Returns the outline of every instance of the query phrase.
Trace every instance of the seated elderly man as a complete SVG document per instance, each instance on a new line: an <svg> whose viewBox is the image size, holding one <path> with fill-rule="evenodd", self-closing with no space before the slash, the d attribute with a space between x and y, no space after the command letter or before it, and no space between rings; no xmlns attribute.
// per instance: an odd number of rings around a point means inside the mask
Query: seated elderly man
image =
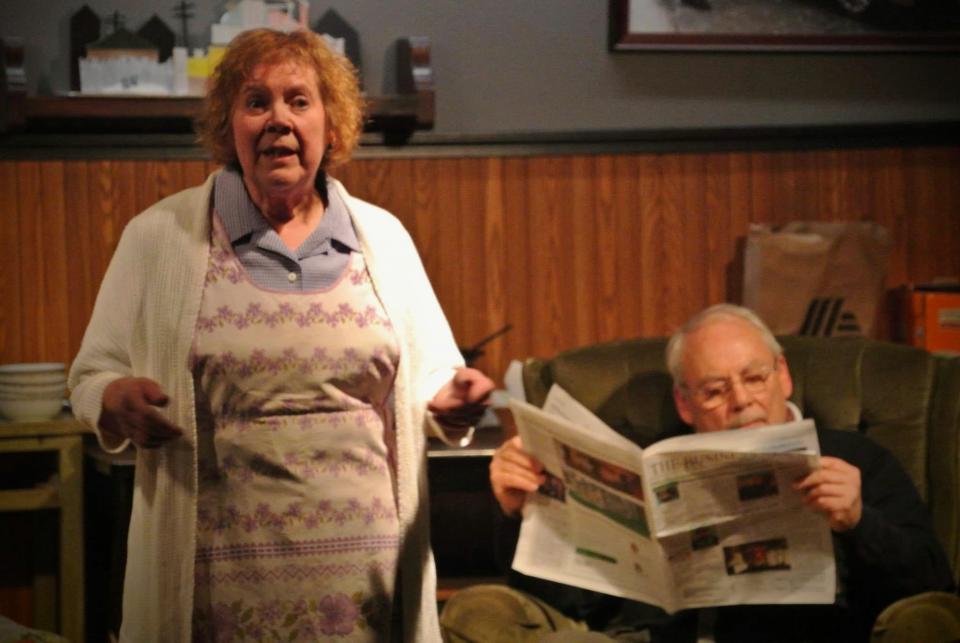
<svg viewBox="0 0 960 643"><path fill-rule="evenodd" d="M507 608L490 612L491 607L511 605L560 632L548 640L621 640L749 642L793 641L868 641L872 624L882 609L901 598L929 590L950 590L952 578L945 555L932 530L927 512L908 476L889 452L859 433L818 427L822 467L795 483L796 492L803 495L805 505L828 521L834 537L838 576L838 595L832 605L750 605L686 611L670 616L651 606L511 573L511 587L485 586L459 593L447 605L441 620L448 641L472 640L469 624L488 620L482 640L524 641L530 639L531 623L507 622ZM698 432L748 428L800 419L799 410L788 400L794 386L781 347L764 323L749 309L722 303L697 314L675 333L667 345L667 364L674 380L674 400L681 418ZM544 482L540 463L524 451L518 436L498 448L490 465L491 486L505 517L505 526L516 530L527 495ZM489 621L500 617L503 622L491 627Z"/></svg>

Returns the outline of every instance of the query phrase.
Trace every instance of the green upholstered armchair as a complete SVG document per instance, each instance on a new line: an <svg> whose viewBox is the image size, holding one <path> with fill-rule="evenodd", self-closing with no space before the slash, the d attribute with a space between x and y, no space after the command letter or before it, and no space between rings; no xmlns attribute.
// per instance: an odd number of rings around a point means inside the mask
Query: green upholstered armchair
<svg viewBox="0 0 960 643"><path fill-rule="evenodd" d="M960 579L960 359L937 356L916 348L858 338L814 338L789 336L780 338L794 382L793 402L819 426L863 432L896 454L930 508L935 528L950 561L956 580ZM530 359L524 364L523 377L527 399L541 406L551 385L556 382L621 434L646 447L661 431L682 424L672 401L671 380L664 363L665 338L616 341L569 350L549 359Z"/></svg>

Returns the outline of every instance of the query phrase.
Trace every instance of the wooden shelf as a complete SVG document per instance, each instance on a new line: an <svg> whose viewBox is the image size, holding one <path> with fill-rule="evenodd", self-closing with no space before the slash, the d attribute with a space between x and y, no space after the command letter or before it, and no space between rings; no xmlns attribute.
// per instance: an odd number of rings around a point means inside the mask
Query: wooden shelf
<svg viewBox="0 0 960 643"><path fill-rule="evenodd" d="M192 96L186 97L147 97L112 95L107 96L73 94L58 96L30 96L25 99L25 120L30 124L43 121L60 119L74 121L87 119L165 118L194 119L199 113L201 98Z"/></svg>
<svg viewBox="0 0 960 643"><path fill-rule="evenodd" d="M43 134L88 133L151 133L180 134L193 132L193 121L199 114L202 98L195 96L156 96L71 94L50 96L25 96L23 86L4 82L4 75L0 72L0 132L7 131ZM426 38L405 38L397 41L397 94L366 97L366 119L364 131L381 133L386 144L403 144L417 130L432 130L434 123L434 93L430 63L430 45Z"/></svg>
<svg viewBox="0 0 960 643"><path fill-rule="evenodd" d="M67 96L28 96L24 102L24 120L19 129L29 133L189 133L193 131L193 122L199 113L202 99L198 97L143 97L71 95ZM433 129L433 94L425 95L415 94L368 97L364 131L381 133L386 143L403 143L416 130Z"/></svg>
<svg viewBox="0 0 960 643"><path fill-rule="evenodd" d="M81 435L87 433L82 424L74 418L72 414L64 412L52 419L39 421L16 421L0 418L0 438L44 437Z"/></svg>
<svg viewBox="0 0 960 643"><path fill-rule="evenodd" d="M32 96L25 99L25 114L27 122L54 119L85 119L166 118L193 119L199 115L202 98L197 96L140 96L72 94L59 96ZM429 97L416 94L397 94L365 98L368 118L410 117L425 128L433 126L433 104Z"/></svg>
<svg viewBox="0 0 960 643"><path fill-rule="evenodd" d="M53 509L61 507L59 490L54 484L44 484L30 489L0 490L0 512L27 511L43 509Z"/></svg>

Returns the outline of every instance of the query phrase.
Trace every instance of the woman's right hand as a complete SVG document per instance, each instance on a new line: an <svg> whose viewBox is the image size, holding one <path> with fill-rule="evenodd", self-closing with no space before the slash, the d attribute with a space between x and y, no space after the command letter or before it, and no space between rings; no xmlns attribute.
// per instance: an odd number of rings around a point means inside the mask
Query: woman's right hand
<svg viewBox="0 0 960 643"><path fill-rule="evenodd" d="M156 448L183 434L183 430L170 422L155 407L165 407L169 401L169 397L165 394L158 383L148 378L136 377L123 377L112 382L104 389L99 427L104 433L122 440L129 439L140 448Z"/></svg>

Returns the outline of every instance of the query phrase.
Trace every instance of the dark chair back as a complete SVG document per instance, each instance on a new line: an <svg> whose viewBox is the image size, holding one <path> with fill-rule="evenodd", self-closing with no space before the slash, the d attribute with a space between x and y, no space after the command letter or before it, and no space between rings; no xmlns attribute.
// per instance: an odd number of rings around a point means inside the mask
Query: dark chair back
<svg viewBox="0 0 960 643"><path fill-rule="evenodd" d="M789 336L780 338L794 383L793 399L806 417L813 418L818 426L863 432L893 452L911 477L931 511L935 529L951 563L956 581L960 579L960 358L936 355L913 347L859 338L819 338ZM557 383L618 432L644 447L664 430L684 426L673 405L671 379L664 362L665 338L644 338L603 343L565 351L550 359L528 359L522 372L528 401L541 406L552 383Z"/></svg>

